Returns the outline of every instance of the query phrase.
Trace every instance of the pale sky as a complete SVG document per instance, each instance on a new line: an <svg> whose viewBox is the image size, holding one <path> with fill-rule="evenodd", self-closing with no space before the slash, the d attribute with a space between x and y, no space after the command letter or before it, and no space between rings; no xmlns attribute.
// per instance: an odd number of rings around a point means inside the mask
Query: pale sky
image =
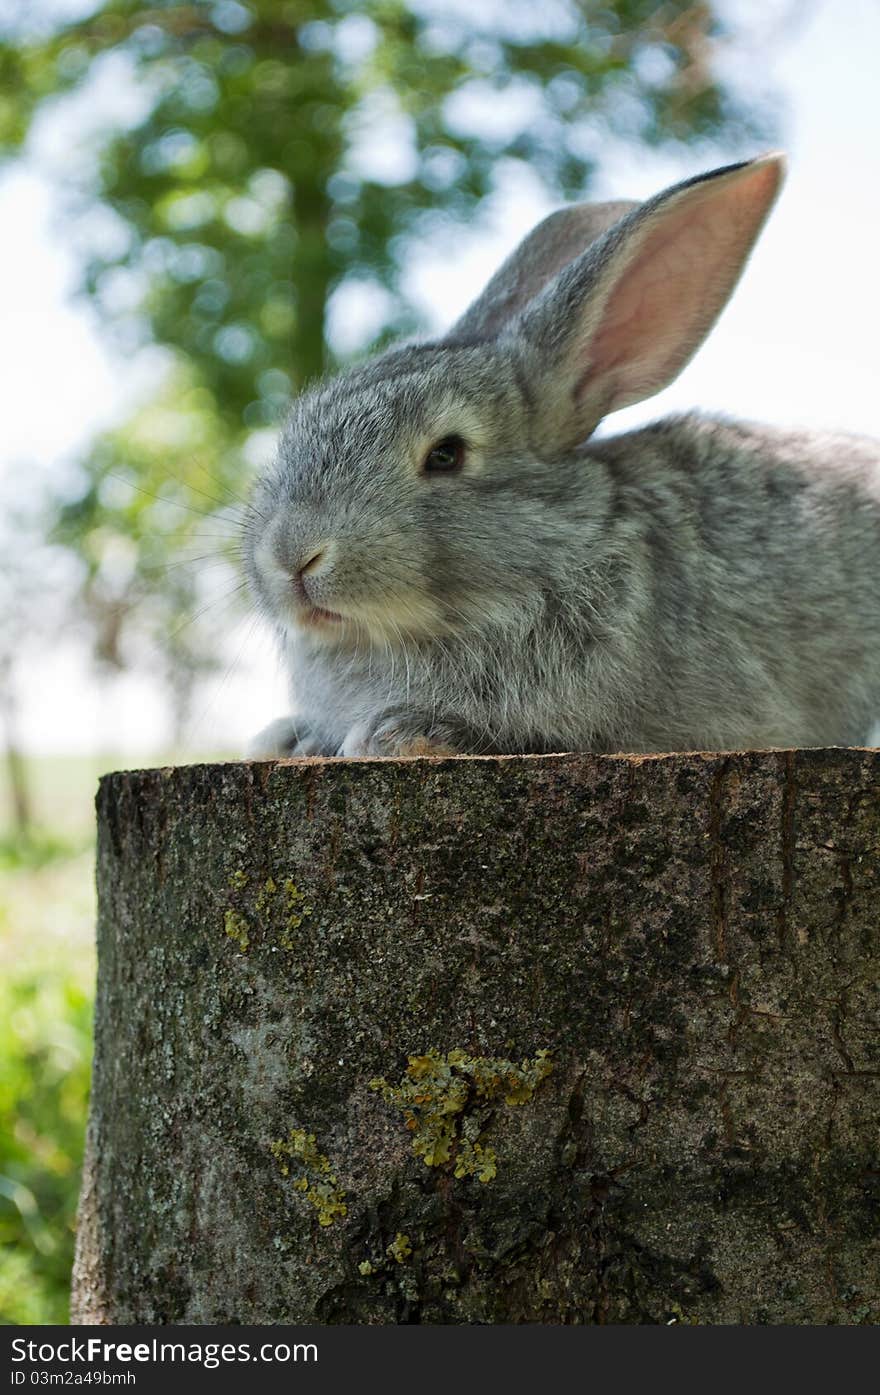
<svg viewBox="0 0 880 1395"><path fill-rule="evenodd" d="M877 97L877 62L880 55L880 5L874 0L823 0L801 6L801 24L777 48L756 48L747 61L761 66L783 99L781 144L791 158L790 178L733 299L705 347L666 393L609 419L606 430L621 430L669 411L696 407L781 424L834 427L880 435L880 388L877 345L880 320L880 104ZM111 357L88 310L68 299L77 274L51 183L34 167L0 177L0 314L4 331L0 337L0 466L7 494L55 469L97 429L122 416L149 375ZM168 733L162 696L141 676L99 686L91 675L82 640L73 639L29 664L23 681L23 739L33 752L100 751L144 761L167 745ZM428 249L409 271L408 287L439 329L465 307L517 240L548 210L529 180L501 191L486 210L486 223L461 238L450 261L440 248ZM227 663L233 671L208 684L196 703L189 749L240 752L253 733L285 709L284 683L272 656L269 638L248 620L230 635ZM643 197L708 165L705 156L684 158L616 151L607 158L595 197ZM730 0L742 14L753 13L764 31L773 5L758 0Z"/></svg>

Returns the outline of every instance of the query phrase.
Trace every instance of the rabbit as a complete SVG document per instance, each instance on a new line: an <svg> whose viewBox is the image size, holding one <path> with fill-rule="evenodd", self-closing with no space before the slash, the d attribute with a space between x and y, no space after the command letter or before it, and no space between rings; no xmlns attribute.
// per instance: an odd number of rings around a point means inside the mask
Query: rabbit
<svg viewBox="0 0 880 1395"><path fill-rule="evenodd" d="M785 159L774 153L687 179L641 204L575 205L554 213L530 234L443 339L401 346L304 394L293 406L273 465L256 484L242 540L254 595L277 629L295 709L256 737L250 756L394 757L577 751L648 752L865 744L880 715L880 443L853 435L791 431L694 414L674 416L616 437L590 439L604 416L665 388L693 355L727 301L781 186Z"/></svg>

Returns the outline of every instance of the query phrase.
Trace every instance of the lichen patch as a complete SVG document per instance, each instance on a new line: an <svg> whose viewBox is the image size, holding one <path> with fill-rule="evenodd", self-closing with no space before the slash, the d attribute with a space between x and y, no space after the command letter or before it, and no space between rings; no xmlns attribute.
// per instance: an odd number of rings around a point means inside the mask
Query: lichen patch
<svg viewBox="0 0 880 1395"><path fill-rule="evenodd" d="M278 1163L282 1176L287 1177L294 1173L292 1184L316 1210L319 1224L326 1227L347 1216L346 1194L340 1186L329 1159L318 1150L315 1135L300 1129L291 1128L287 1139L278 1140L270 1144L270 1150Z"/></svg>
<svg viewBox="0 0 880 1395"><path fill-rule="evenodd" d="M412 1138L412 1151L430 1167L448 1167L456 1178L474 1176L485 1184L497 1176L497 1153L485 1143L484 1135L496 1107L501 1104L512 1106L525 1104L554 1067L548 1050L539 1050L533 1060L525 1059L520 1064L501 1058L475 1057L458 1048L444 1055L435 1050L408 1058L407 1068L398 1084L390 1084L384 1076L370 1080L370 1088L381 1092L385 1101L399 1109Z"/></svg>

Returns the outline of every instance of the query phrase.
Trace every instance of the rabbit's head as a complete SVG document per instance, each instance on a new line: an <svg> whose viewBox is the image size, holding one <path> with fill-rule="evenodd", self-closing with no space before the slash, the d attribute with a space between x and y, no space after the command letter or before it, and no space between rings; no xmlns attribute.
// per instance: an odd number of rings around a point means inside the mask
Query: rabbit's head
<svg viewBox="0 0 880 1395"><path fill-rule="evenodd" d="M703 340L734 285L782 181L782 159L771 155L687 181L642 204L579 205L550 216L518 248L475 303L442 341L402 347L306 393L296 402L282 435L277 460L257 486L244 544L249 571L257 595L277 623L330 645L429 638L519 623L590 563L591 548L601 548L608 484L581 446L605 414L653 394L672 381Z"/></svg>

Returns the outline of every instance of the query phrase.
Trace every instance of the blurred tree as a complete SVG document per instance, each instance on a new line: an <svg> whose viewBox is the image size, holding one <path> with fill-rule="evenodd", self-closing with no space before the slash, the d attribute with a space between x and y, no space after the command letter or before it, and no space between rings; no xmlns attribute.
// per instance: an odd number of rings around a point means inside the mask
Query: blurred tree
<svg viewBox="0 0 880 1395"><path fill-rule="evenodd" d="M24 675L36 656L45 654L56 641L64 622L57 600L70 576L70 560L44 544L46 520L39 502L26 508L15 498L15 486L0 489L0 742L8 792L10 833L22 848L26 847L34 830L33 802L29 786L28 767L20 746L21 696Z"/></svg>
<svg viewBox="0 0 880 1395"><path fill-rule="evenodd" d="M358 285L378 307L374 343L417 327L399 287L406 242L443 217L451 229L469 218L503 162L523 161L555 196L578 197L586 192L604 138L645 143L723 138L740 147L761 121L718 76L717 58L732 41L715 4L620 0L412 0L202 0L198 3L83 2L84 18L53 21L51 4L30 4L0 38L0 151L17 152L37 119L113 81L130 89L133 109L122 122L91 120L85 141L70 141L67 172L72 223L87 243L85 288L128 355L149 344L165 345L170 363L159 401L96 446L85 461L79 490L59 503L59 536L82 560L81 602L95 622L99 651L111 664L132 662L132 621L149 611L167 671L197 673L218 657L179 628L198 607L202 583L184 567L156 572L171 550L179 558L202 526L194 515L225 506L242 476L241 450L250 434L275 424L290 394L328 366L327 311L333 297ZM183 506L174 525L157 493Z"/></svg>
<svg viewBox="0 0 880 1395"><path fill-rule="evenodd" d="M28 837L33 822L32 805L25 764L19 741L19 713L14 684L14 667L11 655L0 648L0 729L2 735L13 825L18 836L23 840Z"/></svg>

